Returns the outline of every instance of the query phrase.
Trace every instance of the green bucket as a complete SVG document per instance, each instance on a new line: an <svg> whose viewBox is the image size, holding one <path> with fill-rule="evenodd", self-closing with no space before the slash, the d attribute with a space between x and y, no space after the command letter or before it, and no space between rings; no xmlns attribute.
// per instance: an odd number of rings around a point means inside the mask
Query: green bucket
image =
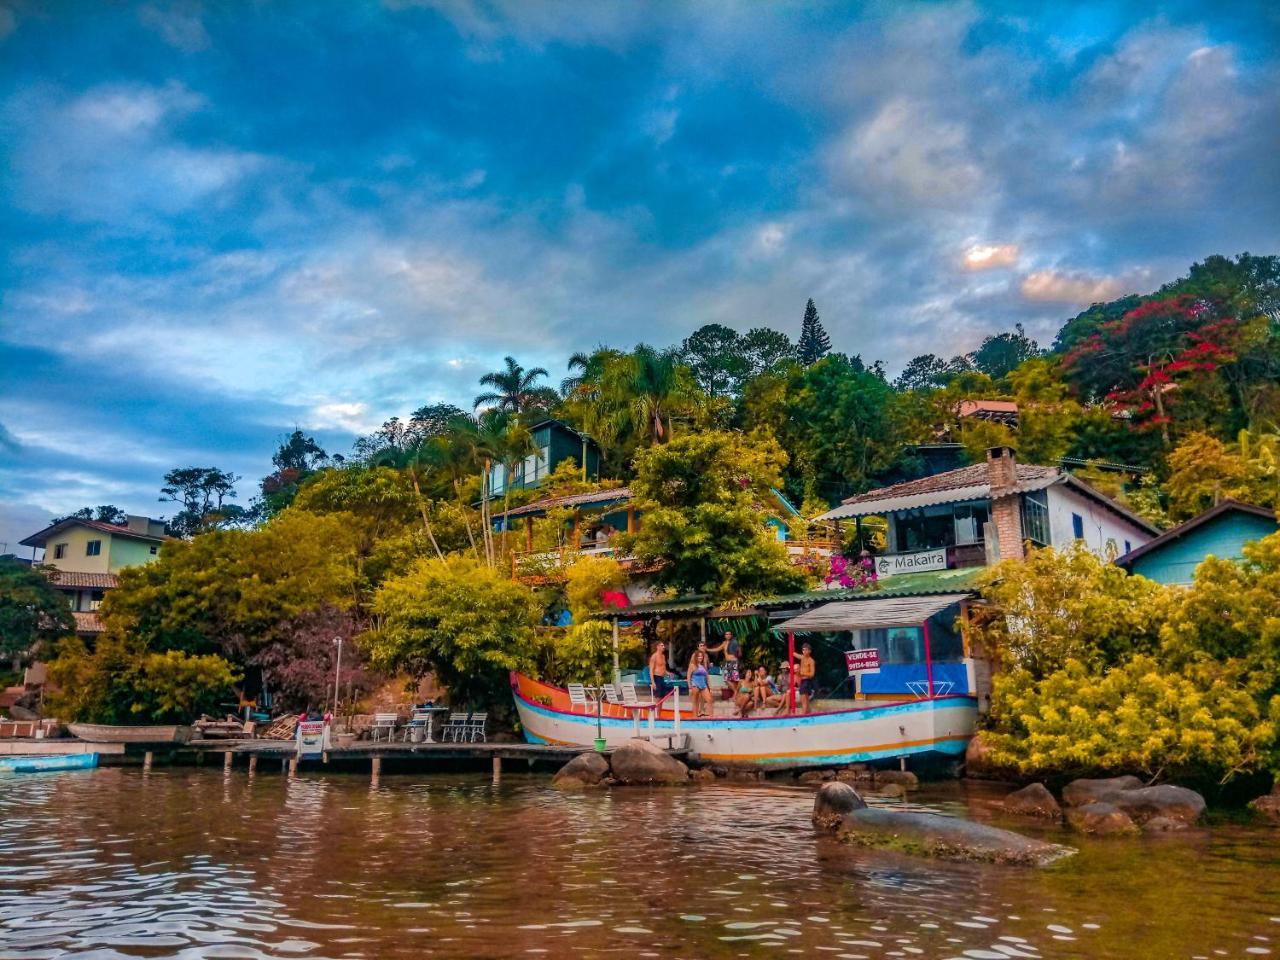
<svg viewBox="0 0 1280 960"><path fill-rule="evenodd" d="M606 738L596 738L594 742L596 751L602 753L606 750Z"/></svg>

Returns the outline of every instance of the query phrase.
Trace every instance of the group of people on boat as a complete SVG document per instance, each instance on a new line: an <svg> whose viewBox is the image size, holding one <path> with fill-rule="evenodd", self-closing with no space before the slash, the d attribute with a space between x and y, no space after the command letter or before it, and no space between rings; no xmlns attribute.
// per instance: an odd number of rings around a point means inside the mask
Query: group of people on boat
<svg viewBox="0 0 1280 960"><path fill-rule="evenodd" d="M783 661L776 676L771 676L764 665L753 668L744 665L742 647L732 632L726 631L720 644L711 647L701 640L689 660L685 678L695 718L714 716L711 654L723 654L723 663L719 671L724 680L724 688L733 699L739 717L745 717L754 711L773 708L778 715L791 709L792 681L790 663ZM816 665L810 644L804 643L796 666L797 686L801 712L809 714L815 690ZM672 689L666 643L659 640L649 661L649 673L654 700L661 700Z"/></svg>

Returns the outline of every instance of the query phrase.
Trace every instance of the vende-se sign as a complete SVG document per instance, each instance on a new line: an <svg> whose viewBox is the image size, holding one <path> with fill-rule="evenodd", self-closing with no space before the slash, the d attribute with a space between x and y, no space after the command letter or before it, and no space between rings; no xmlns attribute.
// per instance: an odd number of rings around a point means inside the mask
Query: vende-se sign
<svg viewBox="0 0 1280 960"><path fill-rule="evenodd" d="M848 675L853 675L857 673L880 673L879 651L875 649L846 651L845 655Z"/></svg>
<svg viewBox="0 0 1280 960"><path fill-rule="evenodd" d="M875 559L877 576L881 578L905 573L940 570L946 569L947 565L945 548L935 550L885 555Z"/></svg>

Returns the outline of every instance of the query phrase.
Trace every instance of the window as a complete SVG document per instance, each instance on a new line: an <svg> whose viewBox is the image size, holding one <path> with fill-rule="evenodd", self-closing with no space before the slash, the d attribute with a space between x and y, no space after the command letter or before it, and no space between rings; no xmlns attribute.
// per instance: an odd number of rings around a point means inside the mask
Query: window
<svg viewBox="0 0 1280 960"><path fill-rule="evenodd" d="M53 559L62 559L65 555L67 544L65 543L59 543L54 546Z"/></svg>
<svg viewBox="0 0 1280 960"><path fill-rule="evenodd" d="M98 556L101 552L101 540L91 540L86 543L86 556Z"/></svg>
<svg viewBox="0 0 1280 960"><path fill-rule="evenodd" d="M1044 547L1050 544L1050 527L1048 515L1046 491L1041 490L1023 494L1021 506L1023 537L1038 546Z"/></svg>
<svg viewBox="0 0 1280 960"><path fill-rule="evenodd" d="M151 545L149 549L149 553L154 556L158 554L158 545Z"/></svg>
<svg viewBox="0 0 1280 960"><path fill-rule="evenodd" d="M1124 553L1127 554L1132 551L1131 543L1127 538L1124 542Z"/></svg>
<svg viewBox="0 0 1280 960"><path fill-rule="evenodd" d="M1078 514L1072 513L1072 522L1073 536L1077 539L1084 539L1084 525L1083 518Z"/></svg>

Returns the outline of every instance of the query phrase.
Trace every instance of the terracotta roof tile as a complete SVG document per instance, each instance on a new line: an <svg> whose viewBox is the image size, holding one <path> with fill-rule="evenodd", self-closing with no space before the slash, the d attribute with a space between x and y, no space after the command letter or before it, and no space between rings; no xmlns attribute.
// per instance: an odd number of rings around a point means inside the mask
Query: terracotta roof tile
<svg viewBox="0 0 1280 960"><path fill-rule="evenodd" d="M864 503L901 497L944 492L988 485L988 464L981 463L866 492L844 500L844 504ZM1051 480L1062 474L1058 467L1016 464L1018 485L1036 485L1043 481Z"/></svg>
<svg viewBox="0 0 1280 960"><path fill-rule="evenodd" d="M69 588L112 589L119 586L119 576L111 573L90 573L60 570L54 567L46 567L42 566L38 568L52 584L58 587Z"/></svg>
<svg viewBox="0 0 1280 960"><path fill-rule="evenodd" d="M73 616L76 626L77 633L102 633L104 628L97 612L73 612Z"/></svg>

